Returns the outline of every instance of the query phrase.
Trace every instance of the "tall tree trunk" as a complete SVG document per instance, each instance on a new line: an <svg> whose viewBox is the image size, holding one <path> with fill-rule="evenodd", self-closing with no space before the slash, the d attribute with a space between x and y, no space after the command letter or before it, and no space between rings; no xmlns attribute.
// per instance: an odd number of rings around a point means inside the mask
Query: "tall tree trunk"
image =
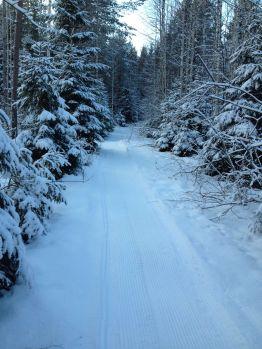
<svg viewBox="0 0 262 349"><path fill-rule="evenodd" d="M166 96L167 82L167 73L166 71L167 67L167 63L166 54L167 56L166 49L167 51L166 44L166 0L161 0L160 9L160 84L161 98L163 98Z"/></svg>
<svg viewBox="0 0 262 349"><path fill-rule="evenodd" d="M216 7L216 22L215 39L216 57L215 66L217 79L218 81L220 80L221 66L221 61L222 53L221 55L222 47L222 0L217 0Z"/></svg>
<svg viewBox="0 0 262 349"><path fill-rule="evenodd" d="M185 14L186 10L185 5L186 4L182 3L182 18L181 25L182 29L181 36L180 55L180 67L179 71L180 85L180 97L182 97L185 91L185 78L184 74L185 56L185 37L186 33L185 28L186 24L185 23Z"/></svg>
<svg viewBox="0 0 262 349"><path fill-rule="evenodd" d="M115 111L114 105L115 101L115 61L113 57L113 63L111 77L111 110L113 116Z"/></svg>
<svg viewBox="0 0 262 349"><path fill-rule="evenodd" d="M188 60L188 88L193 81L193 78L195 69L194 65L195 55L195 38L196 34L197 18L197 13L198 7L197 9L198 3L197 5L196 1L191 4L190 11L190 33L188 37L189 37L189 43L187 52Z"/></svg>
<svg viewBox="0 0 262 349"><path fill-rule="evenodd" d="M8 93L8 36L7 15L7 7L5 2L3 2L2 21L2 25L3 45L3 61L2 59L3 67L3 98L4 108L5 108L7 112L9 112Z"/></svg>
<svg viewBox="0 0 262 349"><path fill-rule="evenodd" d="M17 103L18 79L19 75L20 55L20 51L22 35L22 20L23 14L19 11L17 11L16 16L15 33L14 44L13 65L12 98L12 135L14 139L17 135L18 131L18 115L17 106L16 101ZM23 0L19 0L18 5L23 8Z"/></svg>
<svg viewBox="0 0 262 349"><path fill-rule="evenodd" d="M216 4L216 8L215 25L216 25L215 32L215 49L216 53L215 60L215 78L217 81L221 81L221 76L222 70L221 72L222 51L222 0L217 0ZM215 114L219 113L220 104L216 101L214 104L215 109L214 110ZM214 88L215 94L219 94L219 88Z"/></svg>

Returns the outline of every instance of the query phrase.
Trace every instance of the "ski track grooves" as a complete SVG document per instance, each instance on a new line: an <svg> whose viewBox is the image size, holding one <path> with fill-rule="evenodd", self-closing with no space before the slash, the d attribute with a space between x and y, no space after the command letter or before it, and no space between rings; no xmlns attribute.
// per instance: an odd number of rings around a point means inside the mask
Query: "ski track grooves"
<svg viewBox="0 0 262 349"><path fill-rule="evenodd" d="M100 161L104 178L103 192L102 196L107 197L110 240L112 238L111 258L107 271L111 283L107 291L109 296L107 308L108 314L107 346L101 346L102 349L137 349L196 349L216 349L249 348L249 344L225 306L227 300L222 297L223 291L219 285L213 285L213 280L209 280L204 267L186 237L181 236L179 229L175 224L169 224L170 218L162 205L154 205L153 195L133 156L137 150L127 134L126 139L118 138L103 145ZM113 278L109 269L115 269ZM250 349L254 347L252 342Z"/></svg>
<svg viewBox="0 0 262 349"><path fill-rule="evenodd" d="M103 217L104 237L104 252L102 255L102 260L101 264L102 268L101 276L102 274L101 291L101 302L102 306L101 325L101 330L100 337L101 341L100 346L101 349L107 349L108 323L108 293L110 289L109 287L108 278L109 254L110 243L109 240L108 212L106 202L105 189L103 194L101 190L101 200ZM104 189L106 188L105 183L105 177L102 172L102 181L103 185L102 188Z"/></svg>
<svg viewBox="0 0 262 349"><path fill-rule="evenodd" d="M14 303L11 295L0 302L0 349L34 349L58 347L65 349L262 349L262 305L261 301L262 283L259 271L249 266L242 252L228 249L232 254L228 260L236 264L227 274L228 263L222 261L217 251L227 243L218 244L219 238L209 241L208 256L202 254L196 242L207 243L201 235L202 226L197 226L194 244L185 222L190 216L188 207L175 213L168 208L151 180L151 176L158 178L155 167L154 151L147 147L130 128L119 128L101 145L101 152L87 170L91 179L84 184L76 182L68 187L68 206L59 210L53 225L53 231L44 240L40 240L38 250L31 249L31 263L35 268L35 283L31 292L21 285L14 291L18 298ZM194 232L195 225L200 224L197 220L188 228ZM236 278L231 282L227 280L235 274ZM245 279L248 271L249 280ZM241 267L246 271L244 276Z"/></svg>

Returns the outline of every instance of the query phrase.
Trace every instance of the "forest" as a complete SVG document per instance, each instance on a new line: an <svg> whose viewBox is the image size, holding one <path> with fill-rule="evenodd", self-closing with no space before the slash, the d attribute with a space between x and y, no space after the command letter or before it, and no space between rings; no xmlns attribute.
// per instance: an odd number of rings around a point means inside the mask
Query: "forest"
<svg viewBox="0 0 262 349"><path fill-rule="evenodd" d="M139 137L147 138L156 150L174 157L180 164L180 174L189 175L198 185L199 190L193 200L206 207L219 207L223 209L221 215L225 215L236 207L249 207L252 217L248 234L259 236L262 232L262 7L260 0L133 0L127 1L105 0L4 0L0 2L1 29L0 34L0 224L0 295L5 295L16 285L27 279L27 245L34 245L38 239L49 234L53 213L58 204L70 204L66 195L67 181L84 173L91 165L94 154L99 154L101 146L115 128L139 127ZM148 38L140 52L134 45L132 39L138 29L128 26L123 19L126 13L139 10L141 6L147 10L143 13L152 34L140 33Z"/></svg>

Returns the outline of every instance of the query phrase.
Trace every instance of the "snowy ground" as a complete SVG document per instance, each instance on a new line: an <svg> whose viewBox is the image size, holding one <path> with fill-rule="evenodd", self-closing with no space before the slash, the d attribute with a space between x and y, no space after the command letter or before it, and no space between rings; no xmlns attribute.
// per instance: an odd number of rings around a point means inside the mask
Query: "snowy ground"
<svg viewBox="0 0 262 349"><path fill-rule="evenodd" d="M0 300L0 349L50 349L54 348L73 349L213 349L261 349L262 337L262 290L261 263L254 248L254 242L243 238L242 229L235 228L240 222L230 223L231 236L224 225L210 222L204 214L189 203L175 201L187 186L185 178L175 179L169 178L171 154L159 154L128 128L118 129L103 143L101 153L87 171L88 181L84 184L79 182L69 183L67 193L68 207L58 207L52 220L49 234L28 248L28 257L32 275L31 288L22 285L15 288L13 293ZM256 246L260 246L261 241L256 241ZM70 177L74 182L78 178Z"/></svg>

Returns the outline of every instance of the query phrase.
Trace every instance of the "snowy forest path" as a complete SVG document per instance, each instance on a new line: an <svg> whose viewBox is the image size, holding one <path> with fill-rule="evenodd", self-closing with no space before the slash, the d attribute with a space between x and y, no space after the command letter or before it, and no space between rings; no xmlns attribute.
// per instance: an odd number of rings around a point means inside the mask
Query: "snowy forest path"
<svg viewBox="0 0 262 349"><path fill-rule="evenodd" d="M89 179L85 184L76 182L68 187L68 207L58 209L52 223L54 230L37 249L37 254L32 249L30 258L35 278L32 289L18 288L16 307L10 306L8 297L0 307L7 314L7 318L0 319L1 349L38 349L42 348L87 349L255 349L261 348L261 317L254 311L239 305L230 295L227 285L223 286L215 272L200 254L186 234L175 221L163 202L157 196L143 172L150 172L154 166L150 149L130 135L130 128L118 128L103 144L99 155L88 170ZM13 328L20 343L5 335ZM261 282L255 285L255 291L261 290ZM213 254L219 246L214 246Z"/></svg>

